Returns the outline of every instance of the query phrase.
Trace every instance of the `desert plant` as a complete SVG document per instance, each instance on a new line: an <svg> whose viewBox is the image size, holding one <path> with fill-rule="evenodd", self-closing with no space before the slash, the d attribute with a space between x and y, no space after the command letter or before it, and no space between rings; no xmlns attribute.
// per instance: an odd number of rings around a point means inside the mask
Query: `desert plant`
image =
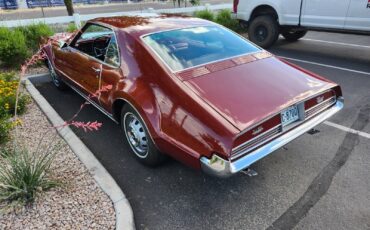
<svg viewBox="0 0 370 230"><path fill-rule="evenodd" d="M66 31L71 33L79 29L77 27L75 24L75 23L69 23L67 27Z"/></svg>
<svg viewBox="0 0 370 230"><path fill-rule="evenodd" d="M28 204L34 201L37 195L41 192L57 186L58 182L50 178L49 171L53 160L58 149L59 145L55 145L58 147L47 147L43 152L39 152L40 146L35 152L30 152L25 148L15 147L9 150L2 150L2 156L0 166L0 202L4 202L8 208L9 207Z"/></svg>
<svg viewBox="0 0 370 230"><path fill-rule="evenodd" d="M4 27L0 27L0 61L4 66L8 67L12 67L19 66L27 58L28 52L24 36L19 30L12 30Z"/></svg>
<svg viewBox="0 0 370 230"><path fill-rule="evenodd" d="M22 32L25 38L26 42L26 44L33 54L35 51L39 50L40 46L44 39L54 34L54 31L47 25L43 23L38 23L40 24L33 24L21 27L19 27L15 30L18 30Z"/></svg>
<svg viewBox="0 0 370 230"><path fill-rule="evenodd" d="M231 13L232 12L228 9L224 9L220 11L219 11L216 17L215 22L224 26L234 31L238 32L242 29L241 28L238 21L237 20L232 18Z"/></svg>
<svg viewBox="0 0 370 230"><path fill-rule="evenodd" d="M0 120L0 144L2 144L9 140L10 136L10 130L12 129L13 125L11 121L10 120L8 115L2 115L0 114L1 115Z"/></svg>
<svg viewBox="0 0 370 230"><path fill-rule="evenodd" d="M213 12L207 9L206 10L196 11L194 15L199 18L205 19L210 21L214 21L215 20L215 16Z"/></svg>

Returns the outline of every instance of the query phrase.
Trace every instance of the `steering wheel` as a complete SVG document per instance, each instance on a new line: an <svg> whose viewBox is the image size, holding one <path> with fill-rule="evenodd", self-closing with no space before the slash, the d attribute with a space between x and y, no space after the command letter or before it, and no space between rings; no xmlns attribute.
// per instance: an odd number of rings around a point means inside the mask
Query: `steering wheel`
<svg viewBox="0 0 370 230"><path fill-rule="evenodd" d="M110 39L111 38L107 39L106 38L105 45L104 43L105 48L100 48L96 47L96 43L97 39L101 39L99 38L95 38L93 41L93 50L96 58L99 58L104 56L106 52L106 48L109 43Z"/></svg>

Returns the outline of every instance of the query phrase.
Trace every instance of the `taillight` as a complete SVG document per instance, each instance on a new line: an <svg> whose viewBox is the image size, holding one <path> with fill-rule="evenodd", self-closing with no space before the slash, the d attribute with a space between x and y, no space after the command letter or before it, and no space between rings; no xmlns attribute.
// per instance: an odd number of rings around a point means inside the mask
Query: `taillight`
<svg viewBox="0 0 370 230"><path fill-rule="evenodd" d="M238 6L239 2L239 0L234 0L233 3L233 12L236 13L237 13Z"/></svg>

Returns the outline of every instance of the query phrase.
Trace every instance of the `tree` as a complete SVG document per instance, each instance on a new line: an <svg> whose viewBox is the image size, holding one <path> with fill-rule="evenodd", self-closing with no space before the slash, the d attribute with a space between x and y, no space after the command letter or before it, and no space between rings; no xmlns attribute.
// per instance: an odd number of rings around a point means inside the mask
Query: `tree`
<svg viewBox="0 0 370 230"><path fill-rule="evenodd" d="M64 0L65 5L69 16L72 16L74 14L73 1L71 0Z"/></svg>

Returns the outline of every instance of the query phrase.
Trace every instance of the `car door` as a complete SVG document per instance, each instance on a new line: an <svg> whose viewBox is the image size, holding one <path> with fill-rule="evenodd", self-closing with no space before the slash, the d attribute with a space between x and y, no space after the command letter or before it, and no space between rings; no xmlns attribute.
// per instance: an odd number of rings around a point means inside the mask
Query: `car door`
<svg viewBox="0 0 370 230"><path fill-rule="evenodd" d="M315 27L326 28L343 29L344 27L346 17L348 8L351 0L303 0L303 3L301 19L301 26Z"/></svg>
<svg viewBox="0 0 370 230"><path fill-rule="evenodd" d="M346 19L345 25L345 29L352 30L370 31L370 0L351 0Z"/></svg>
<svg viewBox="0 0 370 230"><path fill-rule="evenodd" d="M102 66L104 62L104 55L110 39L114 33L111 29L100 25L89 23L82 30L72 41L69 46L64 47L60 51L55 53L55 65L57 69L62 70L62 73L72 85L78 90L87 95L95 93L99 88L99 84L102 72Z"/></svg>

